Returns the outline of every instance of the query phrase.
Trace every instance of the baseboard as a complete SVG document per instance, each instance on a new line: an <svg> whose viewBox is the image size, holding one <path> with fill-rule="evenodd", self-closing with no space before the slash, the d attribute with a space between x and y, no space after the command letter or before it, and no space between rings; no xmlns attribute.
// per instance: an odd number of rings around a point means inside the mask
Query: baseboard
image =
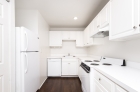
<svg viewBox="0 0 140 92"><path fill-rule="evenodd" d="M76 75L74 76L60 76L63 77L79 77Z"/></svg>
<svg viewBox="0 0 140 92"><path fill-rule="evenodd" d="M39 92L40 90L39 89L35 92Z"/></svg>
<svg viewBox="0 0 140 92"><path fill-rule="evenodd" d="M49 77L47 77L40 86L39 89L41 88L47 79ZM38 92L38 91L37 90L37 92Z"/></svg>

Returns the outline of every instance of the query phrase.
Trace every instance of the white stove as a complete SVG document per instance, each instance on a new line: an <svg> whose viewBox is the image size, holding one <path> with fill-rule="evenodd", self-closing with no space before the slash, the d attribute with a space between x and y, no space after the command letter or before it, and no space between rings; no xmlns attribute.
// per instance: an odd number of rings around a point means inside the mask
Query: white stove
<svg viewBox="0 0 140 92"><path fill-rule="evenodd" d="M79 77L81 81L82 85L83 92L94 92L94 89L92 85L93 85L94 72L94 68L97 67L104 65L105 66L110 66L115 64L116 65L125 66L125 60L123 59L119 59L104 57L103 57L99 60L86 60L82 61L80 66L81 66L79 70L80 74Z"/></svg>

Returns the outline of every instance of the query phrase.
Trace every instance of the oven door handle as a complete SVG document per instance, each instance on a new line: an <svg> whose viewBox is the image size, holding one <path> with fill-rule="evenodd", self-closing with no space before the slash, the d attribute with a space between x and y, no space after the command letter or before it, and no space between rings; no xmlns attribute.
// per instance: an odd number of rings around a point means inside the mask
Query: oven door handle
<svg viewBox="0 0 140 92"><path fill-rule="evenodd" d="M81 65L80 65L87 73L91 72L89 71Z"/></svg>

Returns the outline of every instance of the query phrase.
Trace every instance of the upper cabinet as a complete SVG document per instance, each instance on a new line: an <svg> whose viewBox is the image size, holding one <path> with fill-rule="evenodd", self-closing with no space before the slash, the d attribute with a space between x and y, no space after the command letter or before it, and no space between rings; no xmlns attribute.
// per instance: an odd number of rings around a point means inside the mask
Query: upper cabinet
<svg viewBox="0 0 140 92"><path fill-rule="evenodd" d="M83 47L84 46L84 42L83 35L84 35L83 31L76 31L76 47Z"/></svg>
<svg viewBox="0 0 140 92"><path fill-rule="evenodd" d="M111 0L110 3L110 14L111 12L110 21L110 40L128 40L132 38L134 38L137 36L133 34L138 34L140 33L139 30L139 22L140 24L139 17L140 17L139 15L140 11L139 13L140 6L139 5L139 0Z"/></svg>
<svg viewBox="0 0 140 92"><path fill-rule="evenodd" d="M62 46L62 32L60 31L50 31L49 34L49 46Z"/></svg>
<svg viewBox="0 0 140 92"><path fill-rule="evenodd" d="M89 36L91 36L98 32L99 31L100 23L100 18L98 14L93 20L93 22L92 20L93 24L92 27L93 25L93 30L91 30L92 34Z"/></svg>
<svg viewBox="0 0 140 92"><path fill-rule="evenodd" d="M105 7L103 8L99 14L100 16L100 29L104 28L109 26L109 22L110 12L110 3L111 2L107 3Z"/></svg>
<svg viewBox="0 0 140 92"><path fill-rule="evenodd" d="M76 40L76 31L62 31L62 40Z"/></svg>
<svg viewBox="0 0 140 92"><path fill-rule="evenodd" d="M83 31L50 31L49 38L49 46L54 47L58 47L62 46L62 41L65 40L75 40L76 42L76 47L83 47L84 46L83 43L84 39L83 41Z"/></svg>

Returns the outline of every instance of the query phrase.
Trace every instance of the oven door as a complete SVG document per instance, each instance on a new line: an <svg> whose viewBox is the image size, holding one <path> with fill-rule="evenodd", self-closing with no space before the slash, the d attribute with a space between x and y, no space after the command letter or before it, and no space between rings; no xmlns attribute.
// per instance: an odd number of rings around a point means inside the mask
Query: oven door
<svg viewBox="0 0 140 92"><path fill-rule="evenodd" d="M89 73L88 73L81 67L79 68L80 76L79 77L81 81L82 87L83 92L90 92L90 78Z"/></svg>

